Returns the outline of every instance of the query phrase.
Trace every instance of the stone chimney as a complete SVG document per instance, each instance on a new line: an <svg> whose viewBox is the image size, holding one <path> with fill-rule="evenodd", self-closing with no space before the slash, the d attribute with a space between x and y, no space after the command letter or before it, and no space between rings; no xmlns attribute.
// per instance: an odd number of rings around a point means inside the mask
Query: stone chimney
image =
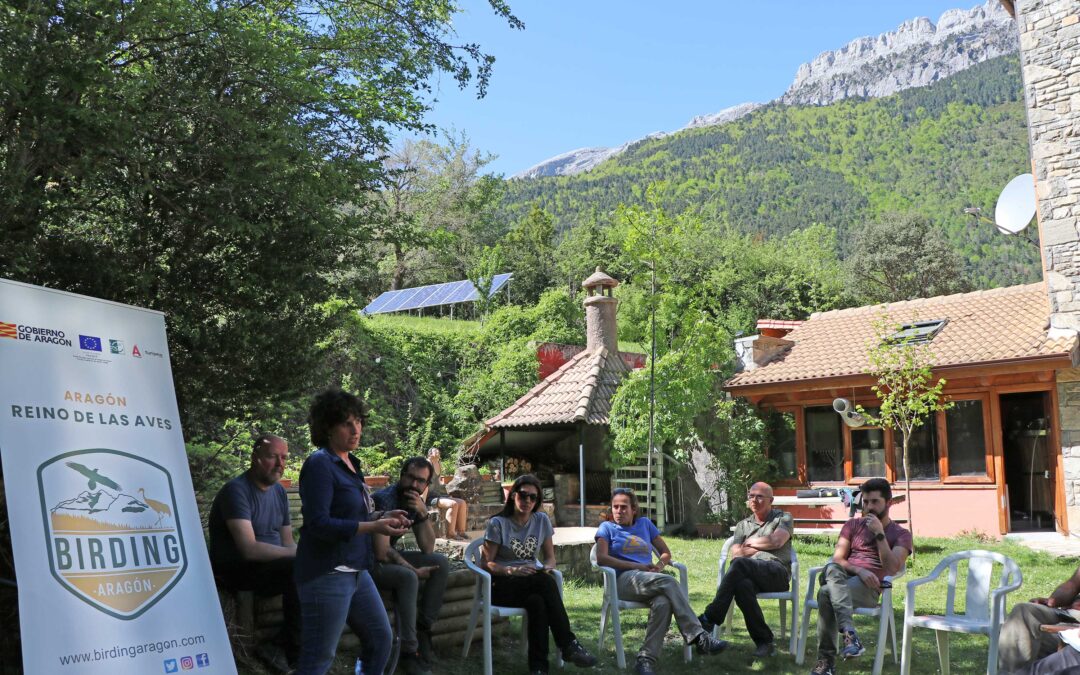
<svg viewBox="0 0 1080 675"><path fill-rule="evenodd" d="M612 292L619 282L604 273L597 267L595 272L582 283L587 295L584 301L586 314L587 334L586 351L596 351L603 347L613 354L618 354L617 327L616 316L618 301L612 296Z"/></svg>

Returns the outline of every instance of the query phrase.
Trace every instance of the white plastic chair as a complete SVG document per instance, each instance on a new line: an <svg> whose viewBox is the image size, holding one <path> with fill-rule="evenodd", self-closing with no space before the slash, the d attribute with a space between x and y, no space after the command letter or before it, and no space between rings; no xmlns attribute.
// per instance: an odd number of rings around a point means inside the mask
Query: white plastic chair
<svg viewBox="0 0 1080 675"><path fill-rule="evenodd" d="M883 588L879 605L872 608L855 608L854 616L867 616L879 619L878 635L872 675L880 675L882 669L887 638L891 634L894 662L898 662L898 653L892 603L892 584L906 573L906 569L901 569L896 575L885 576L883 581L888 585ZM810 569L808 575L808 586L804 602L798 652L796 663L801 665L804 661L807 638L809 631L809 617L811 609L819 609L816 597L816 584L824 565Z"/></svg>
<svg viewBox="0 0 1080 675"><path fill-rule="evenodd" d="M780 616L780 641L784 642L786 626L786 603L791 602L791 632L789 648L789 652L794 654L797 646L798 631L799 565L794 545L790 546L791 575L790 590L777 592L766 592L757 594L758 600L778 600ZM729 551L734 541L734 537L730 537L725 541L720 554L718 569L717 588L719 586L727 570ZM725 619L727 635L731 635L735 604L733 601ZM718 638L721 633L721 624L714 626L713 635Z"/></svg>
<svg viewBox="0 0 1080 675"><path fill-rule="evenodd" d="M1005 618L1006 595L1022 586L1022 574L1016 562L1003 554L982 550L968 550L949 555L940 562L928 576L907 583L904 621L901 675L907 675L910 669L911 651L911 631L913 627L928 628L935 631L942 675L949 675L949 632L957 632L988 635L989 641L987 675L995 675L997 671L999 631ZM915 589L937 579L947 569L948 584L945 615L915 615ZM964 614L955 613L955 600L958 569L962 561L968 561ZM996 562L1003 567L997 587L991 591L991 583Z"/></svg>
<svg viewBox="0 0 1080 675"><path fill-rule="evenodd" d="M479 616L482 613L483 625L484 675L493 675L492 654L492 638L491 623L492 617L510 617L517 616L522 618L522 638L524 649L527 653L528 640L527 625L528 617L525 609L499 606L491 604L491 574L482 567L482 545L485 540L481 537L470 542L465 551L464 560L468 568L477 575L474 593L474 600L465 635L462 657L467 658ZM558 569L552 572L556 579L561 597L563 590L563 575ZM558 649L556 649L556 662L560 669L564 664Z"/></svg>
<svg viewBox="0 0 1080 675"><path fill-rule="evenodd" d="M592 567L602 572L604 593L601 611L598 645L598 652L602 652L605 634L609 617L615 642L615 651L618 668L626 669L626 660L623 642L620 613L626 610L650 610L649 604L619 599L617 591L617 571L613 568L599 565L597 561L597 547L594 542L590 552L590 560ZM678 570L680 586L688 601L688 578L686 565L673 561L670 565ZM683 648L685 662L692 661L692 647L688 644ZM654 549L654 554L658 552Z"/></svg>

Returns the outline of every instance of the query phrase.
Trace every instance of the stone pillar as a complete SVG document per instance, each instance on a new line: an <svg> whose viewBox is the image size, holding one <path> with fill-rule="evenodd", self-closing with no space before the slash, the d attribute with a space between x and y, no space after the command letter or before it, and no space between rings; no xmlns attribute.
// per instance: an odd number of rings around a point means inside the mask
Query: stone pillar
<svg viewBox="0 0 1080 675"><path fill-rule="evenodd" d="M1080 5L1074 0L1019 0L1015 4L1033 170L1036 184L1037 210L1045 278L1047 282L1051 312L1050 323L1052 336L1080 331L1080 233L1077 228L1080 207L1077 203L1080 192Z"/></svg>
<svg viewBox="0 0 1080 675"><path fill-rule="evenodd" d="M1036 198L1043 267L1050 307L1049 333L1051 337L1073 335L1080 331L1080 206L1080 21L1080 4L1075 0L1017 0L1012 4L1020 38L1020 52ZM1065 493L1070 530L1080 533L1080 371L1074 368L1057 372L1057 382Z"/></svg>

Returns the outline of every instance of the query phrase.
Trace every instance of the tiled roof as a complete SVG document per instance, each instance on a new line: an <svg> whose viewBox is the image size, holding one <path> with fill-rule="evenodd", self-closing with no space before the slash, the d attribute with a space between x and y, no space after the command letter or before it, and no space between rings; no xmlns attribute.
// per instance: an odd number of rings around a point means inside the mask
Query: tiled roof
<svg viewBox="0 0 1080 675"><path fill-rule="evenodd" d="M488 428L515 428L553 424L571 424L584 421L588 424L603 425L608 424L612 398L618 386L629 370L620 357L604 348L593 351L584 351L574 356L561 367L534 387L509 407L485 423Z"/></svg>
<svg viewBox="0 0 1080 675"><path fill-rule="evenodd" d="M884 315L892 324L945 319L949 321L929 345L934 367L970 365L994 362L1068 355L1076 348L1076 337L1050 339L1047 334L1049 309L1046 287L1041 283L879 305L837 310L815 314L784 337L795 343L787 352L763 366L737 374L727 382L728 388L865 374L868 369L867 348L876 337L874 324Z"/></svg>

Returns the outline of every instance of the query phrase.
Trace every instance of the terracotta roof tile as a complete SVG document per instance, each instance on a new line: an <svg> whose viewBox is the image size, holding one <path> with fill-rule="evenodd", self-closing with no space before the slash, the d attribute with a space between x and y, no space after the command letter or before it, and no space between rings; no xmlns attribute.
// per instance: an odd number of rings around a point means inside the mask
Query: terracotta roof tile
<svg viewBox="0 0 1080 675"><path fill-rule="evenodd" d="M618 355L609 353L606 348L594 351L584 351L577 354L505 410L485 422L487 428L513 428L552 424L571 424L583 421L589 424L604 425L608 423L612 397L629 369Z"/></svg>
<svg viewBox="0 0 1080 675"><path fill-rule="evenodd" d="M727 382L728 387L799 381L864 374L868 369L867 348L875 338L874 323L884 315L894 324L948 318L948 323L929 344L935 367L950 366L1070 354L1076 347L1076 337L1050 339L1047 334L1049 310L1046 287L1041 283L817 313L786 335L794 344L786 353L763 366L737 374Z"/></svg>

